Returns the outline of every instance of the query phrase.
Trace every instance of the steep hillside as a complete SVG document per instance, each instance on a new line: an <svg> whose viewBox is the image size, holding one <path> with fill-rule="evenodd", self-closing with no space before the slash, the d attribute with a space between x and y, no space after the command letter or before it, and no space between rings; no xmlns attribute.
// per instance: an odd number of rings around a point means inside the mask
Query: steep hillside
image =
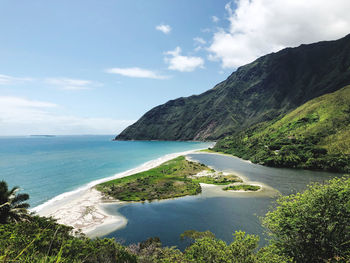
<svg viewBox="0 0 350 263"><path fill-rule="evenodd" d="M296 48L288 48L281 51L264 56L249 64L241 67L224 81L220 83L210 90L202 94L173 100L150 110L135 123L124 130L121 134L115 138L118 140L213 140L244 129L257 123L273 119L294 109L311 99L327 93L335 91L350 84L350 35L339 40L323 42L307 45L302 45Z"/></svg>
<svg viewBox="0 0 350 263"><path fill-rule="evenodd" d="M219 141L215 146L214 150L232 154L255 162L272 166L291 167L350 172L350 85L333 93L324 95L310 101L299 107L279 120L262 123L239 133L235 135L229 136Z"/></svg>

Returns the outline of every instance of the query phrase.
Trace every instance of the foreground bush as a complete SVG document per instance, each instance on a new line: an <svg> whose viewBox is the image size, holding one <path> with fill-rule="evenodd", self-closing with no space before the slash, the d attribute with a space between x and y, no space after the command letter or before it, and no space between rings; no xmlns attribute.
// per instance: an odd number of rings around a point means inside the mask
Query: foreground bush
<svg viewBox="0 0 350 263"><path fill-rule="evenodd" d="M63 262L116 262L131 263L135 262L144 263L188 263L192 262L205 263L273 263L308 262L312 263L325 262L350 262L350 176L331 180L326 184L313 184L303 193L282 197L277 201L278 205L275 209L267 214L263 221L271 236L270 245L262 248L258 249L259 237L239 231L234 234L232 243L228 244L218 239L210 231L200 232L193 230L186 231L181 235L181 239L188 239L192 242L183 252L174 247L162 247L159 238L151 238L143 242L125 247L111 239L89 239L81 234L77 233L73 236L71 227L58 224L53 219L36 216L31 216L25 221L0 224L0 262L32 262L36 263Z"/></svg>
<svg viewBox="0 0 350 263"><path fill-rule="evenodd" d="M331 180L326 184L314 184L308 188L305 192L280 198L277 202L279 206L273 211L268 213L264 221L265 226L269 229L271 237L271 243L275 245L283 254L293 257L296 262L331 262L335 261L350 262L350 177L348 176L341 179L336 178Z"/></svg>
<svg viewBox="0 0 350 263"><path fill-rule="evenodd" d="M57 224L55 220L37 216L33 216L29 221L5 224L0 224L0 261L5 262L92 262L136 262L135 256L128 253L124 247L117 243L112 239L96 239L92 240L82 235L78 236L71 235L72 228L64 225Z"/></svg>

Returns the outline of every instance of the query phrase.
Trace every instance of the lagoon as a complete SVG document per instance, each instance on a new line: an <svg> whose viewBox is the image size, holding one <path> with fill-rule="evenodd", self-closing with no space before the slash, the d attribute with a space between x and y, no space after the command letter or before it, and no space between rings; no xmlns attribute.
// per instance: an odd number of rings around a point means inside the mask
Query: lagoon
<svg viewBox="0 0 350 263"><path fill-rule="evenodd" d="M187 230L192 229L200 231L210 230L219 238L227 242L232 241L232 233L237 230L242 230L250 234L256 234L261 236L260 245L266 244L263 226L261 226L260 219L272 206L278 194L289 194L304 190L310 182L323 182L340 174L323 172L265 167L248 162L235 157L215 154L199 153L187 155L190 159L198 161L220 171L235 173L249 181L262 183L264 187L262 191L254 193L229 193L222 191L216 186L203 188L203 192L199 195L167 200L139 203L115 204L105 205L105 209L110 213L124 216L128 221L127 225L123 228L106 235L106 237L112 237L127 244L139 242L155 236L159 237L164 245L171 246L177 246L182 249L188 244L180 240L180 234Z"/></svg>
<svg viewBox="0 0 350 263"><path fill-rule="evenodd" d="M200 231L210 230L220 238L229 243L232 239L232 233L236 230L242 230L252 234L259 234L262 238L260 244L264 244L264 230L261 226L259 218L265 214L273 203L278 193L289 194L304 190L307 184L315 181L322 182L340 174L300 170L272 168L254 164L235 157L225 155L201 153L187 155L191 159L203 163L219 171L234 173L242 177L246 180L263 184L263 190L255 193L230 193L221 191L219 187L205 187L200 195L167 200L141 203L113 204L103 206L108 213L121 215L127 219L127 225L123 228L106 235L128 244L142 241L152 236L160 237L164 245L170 246L175 245L183 248L187 245L179 239L179 235L186 230L193 229ZM32 207L45 204L51 205L47 202L58 196L81 188L94 181L137 167L144 163L158 158L170 153L180 152L208 147L211 143L189 142L135 141L121 142L112 141L113 135L104 136L68 136L46 137L0 137L0 179L6 180L10 186L18 185L26 192L30 194L30 203Z"/></svg>

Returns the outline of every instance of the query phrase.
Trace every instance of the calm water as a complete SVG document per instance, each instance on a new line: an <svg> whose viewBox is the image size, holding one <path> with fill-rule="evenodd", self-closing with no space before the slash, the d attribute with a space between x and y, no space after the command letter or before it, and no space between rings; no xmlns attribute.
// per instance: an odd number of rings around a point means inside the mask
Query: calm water
<svg viewBox="0 0 350 263"><path fill-rule="evenodd" d="M217 187L206 188L201 195L149 203L138 203L122 205L109 205L105 208L112 213L120 213L128 219L128 223L126 227L108 235L123 241L127 244L139 242L153 236L159 236L165 245L175 245L183 248L187 245L179 240L179 235L186 230L191 229L202 231L209 230L213 232L220 238L228 242L232 241L232 233L236 230L243 230L248 233L262 235L263 229L258 218L265 214L275 199L276 190L283 194L288 194L305 189L307 184L313 181L323 181L337 175L328 173L298 170L270 168L252 164L233 157L207 154L194 154L189 156L220 171L233 172L251 181L257 181L266 185L265 190L258 193L225 193ZM112 142L113 136L59 136L57 137L0 137L0 180L6 180L10 186L18 185L31 196L30 202L33 207L43 203L58 195L75 189L92 181L113 175L138 166L146 162L160 157L166 154L208 147L209 143L183 142Z"/></svg>
<svg viewBox="0 0 350 263"><path fill-rule="evenodd" d="M193 229L200 231L210 230L218 237L228 242L232 241L232 233L236 230L242 230L252 234L257 234L261 236L261 244L265 243L263 234L264 230L260 223L259 217L263 216L268 211L276 197L276 192L273 188L284 194L288 194L304 190L309 182L321 182L340 174L299 170L270 168L248 163L235 157L206 154L194 154L189 156L193 159L211 166L217 170L236 173L251 181L263 182L267 190L256 193L225 193L216 187L205 189L201 195L149 203L136 203L124 205L109 205L105 208L110 212L122 214L129 220L127 226L106 236L114 237L118 240L122 240L125 244L139 242L153 236L159 236L164 245L175 245L182 248L187 245L178 239L180 234L186 230Z"/></svg>
<svg viewBox="0 0 350 263"><path fill-rule="evenodd" d="M132 142L112 141L113 135L107 136L68 136L46 137L0 137L0 180L6 180L10 186L18 185L26 192L30 195L30 201L31 207L37 206L62 193L73 190L92 181L116 174L138 166L146 162L160 157L166 154L208 147L209 143L187 142L159 142L155 141L149 142L144 141Z"/></svg>

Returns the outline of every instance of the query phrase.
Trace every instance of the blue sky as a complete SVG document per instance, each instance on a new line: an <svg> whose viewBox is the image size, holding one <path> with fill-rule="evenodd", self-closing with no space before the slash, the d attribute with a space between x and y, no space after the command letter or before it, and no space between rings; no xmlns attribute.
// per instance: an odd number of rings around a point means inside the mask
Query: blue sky
<svg viewBox="0 0 350 263"><path fill-rule="evenodd" d="M348 0L334 0L331 5L326 1L276 0L240 0L236 1L220 0L138 0L131 1L105 0L46 1L42 0L29 1L9 0L0 0L0 135L20 135L44 133L55 134L115 134L140 117L148 110L171 99L204 92L229 76L237 67L252 61L259 56L282 48L321 40L336 39L350 32L350 20L346 11L350 9Z"/></svg>

